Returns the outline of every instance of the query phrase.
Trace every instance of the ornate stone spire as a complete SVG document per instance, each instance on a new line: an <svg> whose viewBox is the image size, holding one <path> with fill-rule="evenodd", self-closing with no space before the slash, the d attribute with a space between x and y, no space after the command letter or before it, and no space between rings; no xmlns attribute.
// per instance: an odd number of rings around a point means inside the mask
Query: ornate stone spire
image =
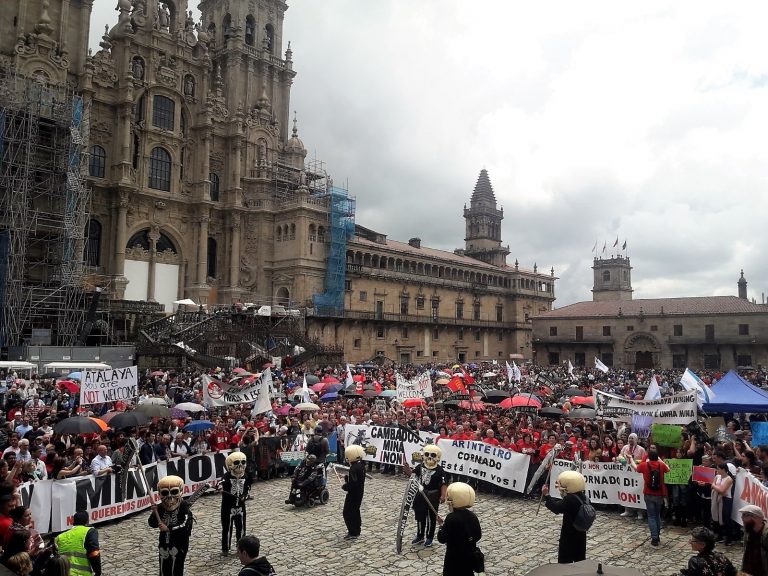
<svg viewBox="0 0 768 576"><path fill-rule="evenodd" d="M495 207L496 201L494 192L486 169L481 169L471 200L472 205L478 201L486 201L492 203Z"/></svg>
<svg viewBox="0 0 768 576"><path fill-rule="evenodd" d="M39 34L46 36L50 36L53 31L52 21L48 13L50 5L50 0L42 0L42 9L40 17L38 22L35 27L35 31Z"/></svg>
<svg viewBox="0 0 768 576"><path fill-rule="evenodd" d="M292 55L293 53L291 47L291 43L292 42L288 41L287 48L285 54L285 58L286 62L292 62Z"/></svg>

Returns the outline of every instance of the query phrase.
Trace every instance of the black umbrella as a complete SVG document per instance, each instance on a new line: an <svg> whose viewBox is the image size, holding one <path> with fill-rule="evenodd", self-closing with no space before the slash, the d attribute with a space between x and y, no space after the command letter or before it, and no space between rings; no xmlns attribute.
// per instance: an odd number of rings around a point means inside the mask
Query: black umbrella
<svg viewBox="0 0 768 576"><path fill-rule="evenodd" d="M135 410L144 414L149 417L161 417L168 418L170 415L170 410L167 405L156 403L147 403L140 404Z"/></svg>
<svg viewBox="0 0 768 576"><path fill-rule="evenodd" d="M459 404L460 400L448 400L443 402L443 407L446 408L457 408Z"/></svg>
<svg viewBox="0 0 768 576"><path fill-rule="evenodd" d="M358 393L354 392L344 393L344 397L348 399L361 398L365 397L363 396L365 395Z"/></svg>
<svg viewBox="0 0 768 576"><path fill-rule="evenodd" d="M109 420L110 426L114 429L119 429L142 426L146 424L148 420L147 413L135 411L130 411L117 414Z"/></svg>
<svg viewBox="0 0 768 576"><path fill-rule="evenodd" d="M78 434L101 433L102 429L96 421L90 418L84 417L69 417L55 424L54 428L54 432L58 434Z"/></svg>
<svg viewBox="0 0 768 576"><path fill-rule="evenodd" d="M596 415L596 410L588 408L580 408L572 411L566 414L566 417L575 419L586 418L594 418Z"/></svg>
<svg viewBox="0 0 768 576"><path fill-rule="evenodd" d="M485 401L492 403L499 403L505 399L510 397L510 395L507 391L499 390L491 390L486 392L485 397Z"/></svg>
<svg viewBox="0 0 768 576"><path fill-rule="evenodd" d="M545 407L539 410L539 414L545 416L560 416L564 413L560 408L551 406L549 407Z"/></svg>
<svg viewBox="0 0 768 576"><path fill-rule="evenodd" d="M563 393L564 396L590 396L591 394L590 392L584 391L577 388L567 388Z"/></svg>
<svg viewBox="0 0 768 576"><path fill-rule="evenodd" d="M47 373L40 375L39 378L44 379L55 379L61 376L61 375L55 372L47 372Z"/></svg>
<svg viewBox="0 0 768 576"><path fill-rule="evenodd" d="M365 389L363 393L363 397L368 398L374 398L378 396L378 392L374 389ZM347 397L349 396L348 394Z"/></svg>

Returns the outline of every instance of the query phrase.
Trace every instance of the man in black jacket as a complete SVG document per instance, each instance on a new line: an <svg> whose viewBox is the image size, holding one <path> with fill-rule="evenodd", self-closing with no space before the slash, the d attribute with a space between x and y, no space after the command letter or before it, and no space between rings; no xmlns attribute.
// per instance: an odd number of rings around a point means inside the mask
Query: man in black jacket
<svg viewBox="0 0 768 576"><path fill-rule="evenodd" d="M239 571L238 576L276 576L274 569L264 556L259 556L260 548L260 542L258 538L252 535L248 535L241 538L238 542L237 546L238 556L244 567Z"/></svg>
<svg viewBox="0 0 768 576"><path fill-rule="evenodd" d="M549 487L545 484L542 488L542 493L546 496L545 506L556 514L563 514L563 518L560 535L558 554L558 564L568 564L585 560L586 556L586 538L587 532L577 530L573 524L586 498L585 492L586 484L583 475L575 471L564 471L560 476L557 482L562 499L556 500L549 496Z"/></svg>
<svg viewBox="0 0 768 576"><path fill-rule="evenodd" d="M362 520L361 519L360 508L364 494L365 474L365 466L363 462L365 452L362 446L356 445L350 445L345 450L345 456L350 465L349 473L345 477L345 482L342 486L342 489L347 492L344 504L343 512L343 516L348 532L344 539L355 539L360 536Z"/></svg>

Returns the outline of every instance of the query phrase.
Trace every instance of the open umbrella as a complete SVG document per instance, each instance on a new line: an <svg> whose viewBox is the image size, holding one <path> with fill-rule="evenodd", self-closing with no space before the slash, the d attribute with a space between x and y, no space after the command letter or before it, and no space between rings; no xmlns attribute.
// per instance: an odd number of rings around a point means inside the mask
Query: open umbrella
<svg viewBox="0 0 768 576"><path fill-rule="evenodd" d="M492 378L498 376L498 374L494 372L485 372L487 373L483 373L482 376L484 378Z"/></svg>
<svg viewBox="0 0 768 576"><path fill-rule="evenodd" d="M485 399L486 402L497 404L507 398L511 397L508 392L501 390L490 390L486 392Z"/></svg>
<svg viewBox="0 0 768 576"><path fill-rule="evenodd" d="M563 393L563 395L568 396L583 396L581 397L591 396L591 393L586 391L581 390L577 388L567 388Z"/></svg>
<svg viewBox="0 0 768 576"><path fill-rule="evenodd" d="M150 397L141 402L140 401L140 405L159 405L167 407L168 403L165 398L157 397Z"/></svg>
<svg viewBox="0 0 768 576"><path fill-rule="evenodd" d="M397 391L395 390L384 390L378 394L381 397L388 398L392 398L397 396Z"/></svg>
<svg viewBox="0 0 768 576"><path fill-rule="evenodd" d="M570 400L571 404L578 405L586 405L588 404L594 406L594 398L591 396L586 397L584 396L573 396Z"/></svg>
<svg viewBox="0 0 768 576"><path fill-rule="evenodd" d="M310 388L313 392L318 393L322 392L325 386L325 383L320 382L322 383L317 383L311 386L310 387Z"/></svg>
<svg viewBox="0 0 768 576"><path fill-rule="evenodd" d="M580 418L594 418L596 415L596 410L589 408L580 408L572 411L566 414L567 418L579 419Z"/></svg>
<svg viewBox="0 0 768 576"><path fill-rule="evenodd" d="M363 391L363 397L368 398L374 398L378 396L380 394L374 389L368 389Z"/></svg>
<svg viewBox="0 0 768 576"><path fill-rule="evenodd" d="M187 412L199 412L207 410L205 407L199 404L192 402L182 402L173 407Z"/></svg>
<svg viewBox="0 0 768 576"><path fill-rule="evenodd" d="M528 397L523 395L519 395L514 397L505 399L498 404L500 407L505 409L525 407L532 407L538 409L542 408L541 402L535 396Z"/></svg>
<svg viewBox="0 0 768 576"><path fill-rule="evenodd" d="M443 376L440 377L435 380L435 384L440 385L446 385L450 382L450 378Z"/></svg>
<svg viewBox="0 0 768 576"><path fill-rule="evenodd" d="M247 370L241 367L237 367L232 370L233 374L238 374L242 375L243 374L247 374L248 372Z"/></svg>
<svg viewBox="0 0 768 576"><path fill-rule="evenodd" d="M54 431L58 434L81 434L98 433L102 432L101 426L93 418L75 416L62 420L54 425Z"/></svg>
<svg viewBox="0 0 768 576"><path fill-rule="evenodd" d="M184 430L195 433L214 428L215 426L213 422L206 420L196 420L191 422L184 427Z"/></svg>
<svg viewBox="0 0 768 576"><path fill-rule="evenodd" d="M324 391L326 393L336 393L343 389L345 385L338 383L336 384L330 384L325 386Z"/></svg>
<svg viewBox="0 0 768 576"><path fill-rule="evenodd" d="M543 416L560 416L564 413L561 408L551 406L549 407L545 407L539 410L539 414Z"/></svg>
<svg viewBox="0 0 768 576"><path fill-rule="evenodd" d="M41 375L40 376L41 379L54 379L60 376L58 373L54 372L48 372Z"/></svg>
<svg viewBox="0 0 768 576"><path fill-rule="evenodd" d="M76 371L68 374L67 378L71 379L72 380L78 380L78 381L82 380L82 374L80 371Z"/></svg>
<svg viewBox="0 0 768 576"><path fill-rule="evenodd" d="M307 374L306 377L307 384L310 385L316 384L321 381L320 380L316 375L312 374Z"/></svg>
<svg viewBox="0 0 768 576"><path fill-rule="evenodd" d="M119 429L142 426L146 424L148 419L147 415L141 412L133 411L129 411L127 412L111 412L104 415L103 420L107 421L112 429ZM111 415L110 419L106 420L106 417Z"/></svg>
<svg viewBox="0 0 768 576"><path fill-rule="evenodd" d="M57 388L67 390L71 394L75 394L79 392L80 386L76 382L69 380L62 380L57 383Z"/></svg>
<svg viewBox="0 0 768 576"><path fill-rule="evenodd" d="M321 408L318 405L310 402L305 402L295 405L295 409L302 411L317 411Z"/></svg>
<svg viewBox="0 0 768 576"><path fill-rule="evenodd" d="M339 383L339 380L333 376L327 375L322 380L323 383L328 384L334 384Z"/></svg>
<svg viewBox="0 0 768 576"><path fill-rule="evenodd" d="M94 421L100 428L100 432L104 432L109 429L110 426L104 421L102 419L94 417L90 417L90 419Z"/></svg>
<svg viewBox="0 0 768 576"><path fill-rule="evenodd" d="M354 392L348 392L344 394L344 398L349 399L353 399L364 398L364 396L363 395L353 391Z"/></svg>
<svg viewBox="0 0 768 576"><path fill-rule="evenodd" d="M176 407L174 407L169 409L169 417L176 419L184 419L189 418L189 414L185 411Z"/></svg>
<svg viewBox="0 0 768 576"><path fill-rule="evenodd" d="M352 380L353 378L353 382L364 382L365 380L365 376L361 374L357 375L353 375Z"/></svg>
<svg viewBox="0 0 768 576"><path fill-rule="evenodd" d="M137 406L136 410L145 414L149 417L162 417L166 418L170 416L170 410L166 404L152 403L146 402ZM183 414L184 418L187 414L180 410L179 411Z"/></svg>
<svg viewBox="0 0 768 576"><path fill-rule="evenodd" d="M594 576L598 575L611 576L643 576L642 572L635 568L617 567L606 565L594 560L586 560L570 564L549 564L541 566L527 573L525 576Z"/></svg>
<svg viewBox="0 0 768 576"><path fill-rule="evenodd" d="M338 393L336 392L329 392L320 397L320 401L323 402L334 401L338 399Z"/></svg>
<svg viewBox="0 0 768 576"><path fill-rule="evenodd" d="M418 398L410 398L403 401L402 406L408 408L415 407L426 406L425 400Z"/></svg>
<svg viewBox="0 0 768 576"><path fill-rule="evenodd" d="M465 400L458 403L458 407L462 409L476 411L484 411L486 407L484 403L479 401L469 401Z"/></svg>
<svg viewBox="0 0 768 576"><path fill-rule="evenodd" d="M294 410L294 407L289 404L285 404L276 411L276 414L281 416L285 416L289 415L290 412Z"/></svg>

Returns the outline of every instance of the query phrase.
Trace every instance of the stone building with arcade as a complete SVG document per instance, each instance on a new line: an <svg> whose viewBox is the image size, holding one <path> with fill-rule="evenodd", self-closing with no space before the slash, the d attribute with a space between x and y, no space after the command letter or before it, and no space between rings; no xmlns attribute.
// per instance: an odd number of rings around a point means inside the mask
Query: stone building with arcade
<svg viewBox="0 0 768 576"><path fill-rule="evenodd" d="M646 299L633 299L630 261L628 257L617 256L609 258L596 258L593 263L594 279L593 300L576 303L547 312L533 319L533 341L536 362L545 365L558 365L570 360L574 366L594 366L594 358L598 358L608 366L626 369L727 369L768 365L768 306L748 299L747 284L743 271L737 283L738 296L716 296Z"/></svg>

